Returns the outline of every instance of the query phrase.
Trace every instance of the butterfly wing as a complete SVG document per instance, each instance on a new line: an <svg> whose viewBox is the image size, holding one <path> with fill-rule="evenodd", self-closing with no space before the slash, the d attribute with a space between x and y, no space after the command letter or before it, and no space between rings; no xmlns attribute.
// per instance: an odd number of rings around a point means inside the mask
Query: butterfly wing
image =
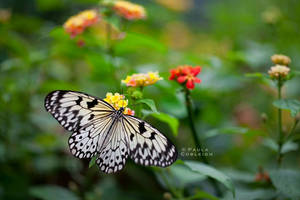
<svg viewBox="0 0 300 200"><path fill-rule="evenodd" d="M84 93L71 91L58 90L50 93L45 99L45 107L47 111L51 113L56 120L67 130L74 132L69 139L70 150L73 155L80 158L90 158L96 154L102 146L108 132L109 128L113 122L112 117L115 110L110 104L102 100Z"/></svg>
<svg viewBox="0 0 300 200"><path fill-rule="evenodd" d="M130 156L132 160L136 163L146 166L155 166L166 167L170 165L177 160L177 152L175 147L167 137L166 137L156 129L149 124L144 121L132 116L128 115L123 115L123 127L127 136L129 144Z"/></svg>
<svg viewBox="0 0 300 200"><path fill-rule="evenodd" d="M129 150L127 145L128 143L128 139L123 126L123 118L117 118L113 119L115 120L110 130L110 132L108 138L100 151L99 157L97 158L96 162L100 169L102 171L106 173L111 173L116 172L120 170L124 167L125 164L129 154Z"/></svg>

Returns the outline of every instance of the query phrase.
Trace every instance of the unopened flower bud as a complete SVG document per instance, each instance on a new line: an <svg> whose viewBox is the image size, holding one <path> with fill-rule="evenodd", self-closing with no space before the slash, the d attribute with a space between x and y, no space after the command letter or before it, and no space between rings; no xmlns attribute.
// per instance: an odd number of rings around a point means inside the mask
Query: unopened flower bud
<svg viewBox="0 0 300 200"><path fill-rule="evenodd" d="M169 200L173 199L172 198L172 196L169 192L165 192L163 195L164 199Z"/></svg>
<svg viewBox="0 0 300 200"><path fill-rule="evenodd" d="M266 113L262 113L261 116L261 120L262 118L263 123L266 123L268 119L268 117Z"/></svg>

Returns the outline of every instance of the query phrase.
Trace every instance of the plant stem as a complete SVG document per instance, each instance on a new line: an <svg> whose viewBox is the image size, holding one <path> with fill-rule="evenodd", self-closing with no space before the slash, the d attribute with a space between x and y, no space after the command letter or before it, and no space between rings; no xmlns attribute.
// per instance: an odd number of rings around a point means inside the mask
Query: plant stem
<svg viewBox="0 0 300 200"><path fill-rule="evenodd" d="M202 152L202 145L198 137L198 135L195 126L193 118L192 105L192 101L190 96L190 92L189 90L185 88L185 95L186 107L187 109L189 122L192 133L193 139L195 143L196 148L201 150ZM208 161L206 157L201 153L201 159L202 159L204 163L208 164Z"/></svg>
<svg viewBox="0 0 300 200"><path fill-rule="evenodd" d="M199 148L201 152L203 148L202 147L201 141L199 140L197 132L195 126L193 118L192 104L192 100L190 96L190 91L186 88L184 88L186 108L188 113L188 117L192 134L195 145L198 150ZM220 196L221 196L222 193L215 179L213 179L209 177L208 179L214 188L217 195ZM201 158L204 163L208 165L209 165L209 162L207 158L201 153Z"/></svg>
<svg viewBox="0 0 300 200"><path fill-rule="evenodd" d="M282 149L284 136L282 130L282 109L278 108L278 156L277 161L278 167L280 167L282 160L283 155L282 155L281 151ZM277 83L278 95L278 100L281 100L282 96L281 97L282 81L280 76Z"/></svg>

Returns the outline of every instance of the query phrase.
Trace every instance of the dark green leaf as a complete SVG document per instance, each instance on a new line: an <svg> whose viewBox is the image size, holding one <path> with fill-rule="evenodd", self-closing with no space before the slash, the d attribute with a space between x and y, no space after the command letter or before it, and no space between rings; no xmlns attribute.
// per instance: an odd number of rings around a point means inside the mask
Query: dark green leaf
<svg viewBox="0 0 300 200"><path fill-rule="evenodd" d="M208 176L217 180L226 186L232 193L234 197L235 195L235 189L232 180L227 176L221 172L214 168L208 165L195 161L185 161L185 165L187 165L191 170L207 176Z"/></svg>
<svg viewBox="0 0 300 200"><path fill-rule="evenodd" d="M140 99L142 100L138 100L137 103L142 103L148 106L152 111L156 113L157 111L155 103L152 99Z"/></svg>
<svg viewBox="0 0 300 200"><path fill-rule="evenodd" d="M278 108L283 109L289 110L290 111L292 116L295 117L300 111L300 101L299 101L295 99L284 99L280 100L277 100L273 102L273 105Z"/></svg>
<svg viewBox="0 0 300 200"><path fill-rule="evenodd" d="M172 116L165 113L158 112L156 113L151 113L150 115L159 120L168 124L172 131L175 137L176 135L177 137L178 131L179 123L178 119Z"/></svg>
<svg viewBox="0 0 300 200"><path fill-rule="evenodd" d="M276 152L278 151L278 145L276 141L274 139L270 138L267 138L263 140L263 145L267 147Z"/></svg>
<svg viewBox="0 0 300 200"><path fill-rule="evenodd" d="M252 190L242 189L237 189L235 199L232 194L232 193L227 192L223 198L220 200L254 200L271 199L277 196L277 192L273 189L256 189Z"/></svg>
<svg viewBox="0 0 300 200"><path fill-rule="evenodd" d="M35 186L30 188L30 193L33 197L44 200L53 200L57 199L72 200L79 200L79 199L75 194L68 190L62 187L53 185L44 185L42 186Z"/></svg>
<svg viewBox="0 0 300 200"><path fill-rule="evenodd" d="M296 151L298 148L298 144L294 142L290 141L288 141L284 143L281 150L281 153L284 154L291 151Z"/></svg>
<svg viewBox="0 0 300 200"><path fill-rule="evenodd" d="M276 187L276 189L285 195L292 198L296 198L299 199L300 197L300 192L299 187L300 189L300 172L295 170L289 169L282 169L278 170L274 170L270 172L270 177L274 186Z"/></svg>

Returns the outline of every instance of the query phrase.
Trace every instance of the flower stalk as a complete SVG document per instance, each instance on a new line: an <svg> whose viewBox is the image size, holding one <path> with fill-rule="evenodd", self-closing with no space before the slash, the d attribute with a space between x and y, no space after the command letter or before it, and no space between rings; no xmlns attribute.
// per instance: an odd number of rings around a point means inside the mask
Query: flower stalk
<svg viewBox="0 0 300 200"><path fill-rule="evenodd" d="M280 166L281 165L282 159L283 156L281 152L283 144L283 138L284 140L282 129L282 109L280 108L278 108L278 154L278 160L277 158L278 166ZM279 99L280 101L282 97L281 93L282 85L283 85L280 75L277 82L278 101Z"/></svg>
<svg viewBox="0 0 300 200"><path fill-rule="evenodd" d="M190 95L190 91L188 88L184 87L185 101L186 107L188 114L188 118L192 134L195 145L197 149L204 149L201 147L203 147L197 133L193 117L192 100ZM217 195L220 196L222 194L220 189L216 181L213 179L209 177L208 179L211 184L214 188ZM201 154L201 158L204 163L208 165L209 165L209 161L208 160L205 156Z"/></svg>

